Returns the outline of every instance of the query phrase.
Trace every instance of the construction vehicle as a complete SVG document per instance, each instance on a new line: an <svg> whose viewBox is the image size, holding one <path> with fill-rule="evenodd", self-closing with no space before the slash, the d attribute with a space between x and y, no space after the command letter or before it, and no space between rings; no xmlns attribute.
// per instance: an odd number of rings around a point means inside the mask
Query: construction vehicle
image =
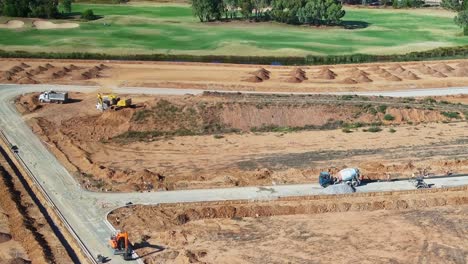
<svg viewBox="0 0 468 264"><path fill-rule="evenodd" d="M360 172L358 168L347 168L338 172L338 173L337 177L333 177L329 172L321 172L319 178L319 183L322 187L326 188L330 185L342 183L345 183L354 187L360 186L362 178Z"/></svg>
<svg viewBox="0 0 468 264"><path fill-rule="evenodd" d="M67 102L69 100L67 92L59 92L51 91L48 91L41 93L38 98L41 103L45 103L43 102L50 103L58 103L62 104Z"/></svg>
<svg viewBox="0 0 468 264"><path fill-rule="evenodd" d="M99 110L104 111L108 109L117 110L121 109L122 108L131 107L132 103L132 102L131 98L126 99L122 99L113 94L103 95L99 93L98 92L97 99L97 103L96 108Z"/></svg>
<svg viewBox="0 0 468 264"><path fill-rule="evenodd" d="M112 234L110 238L109 243L111 247L114 251L114 255L122 255L123 259L126 260L132 260L132 251L128 238L128 233L117 230L114 234Z"/></svg>

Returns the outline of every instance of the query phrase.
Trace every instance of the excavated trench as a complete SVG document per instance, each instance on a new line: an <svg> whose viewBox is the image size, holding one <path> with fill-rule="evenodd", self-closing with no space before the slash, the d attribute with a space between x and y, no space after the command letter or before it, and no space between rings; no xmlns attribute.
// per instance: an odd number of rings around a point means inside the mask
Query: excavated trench
<svg viewBox="0 0 468 264"><path fill-rule="evenodd" d="M152 206L135 205L118 209L109 214L108 218L115 227L124 230L132 230L135 223L143 223L144 227L153 230L164 230L193 221L205 219L225 218L234 219L248 217L267 217L285 215L297 215L355 211L395 210L416 209L440 206L459 205L468 205L468 186L459 187L425 190L403 191L376 193L358 193L350 195L314 196L281 198L273 201L236 201L199 203L167 204Z"/></svg>

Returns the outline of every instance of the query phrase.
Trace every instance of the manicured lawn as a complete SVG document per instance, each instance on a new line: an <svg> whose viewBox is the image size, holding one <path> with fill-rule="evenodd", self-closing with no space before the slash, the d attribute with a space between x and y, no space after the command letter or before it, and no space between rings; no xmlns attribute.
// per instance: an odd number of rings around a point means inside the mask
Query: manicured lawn
<svg viewBox="0 0 468 264"><path fill-rule="evenodd" d="M81 27L74 29L38 30L31 27L31 21L27 22L27 27L19 30L0 29L0 49L11 50L46 51L78 51L103 52L116 54L155 53L212 54L247 55L275 55L279 56L312 54L329 55L359 53L382 54L405 53L411 51L426 50L442 46L468 45L468 38L459 36L460 30L453 22L452 14L438 10L392 10L348 9L344 20L348 26L357 25L357 29L331 28L319 28L285 25L274 23L254 23L240 22L201 24L192 14L188 6L153 5L143 6L75 4L72 12L80 12L89 8L104 18L90 22L79 22Z"/></svg>

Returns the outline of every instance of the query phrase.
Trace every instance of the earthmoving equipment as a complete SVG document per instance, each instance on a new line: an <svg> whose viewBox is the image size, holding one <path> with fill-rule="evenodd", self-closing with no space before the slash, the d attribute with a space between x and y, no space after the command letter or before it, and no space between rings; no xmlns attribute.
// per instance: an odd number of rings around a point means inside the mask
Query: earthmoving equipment
<svg viewBox="0 0 468 264"><path fill-rule="evenodd" d="M109 109L117 110L122 108L131 107L132 103L132 102L131 98L126 99L122 99L113 94L103 95L99 93L98 92L97 99L97 103L96 108L99 110L103 111Z"/></svg>
<svg viewBox="0 0 468 264"><path fill-rule="evenodd" d="M347 168L338 172L338 173L337 177L333 177L329 172L321 172L319 176L319 183L322 187L326 188L330 185L336 184L343 183L343 182L354 187L360 186L361 182L361 177L359 169L355 168Z"/></svg>
<svg viewBox="0 0 468 264"><path fill-rule="evenodd" d="M424 177L423 176L419 176L414 179L411 179L410 182L412 182L417 189L423 189L430 188L430 186L424 181Z"/></svg>
<svg viewBox="0 0 468 264"><path fill-rule="evenodd" d="M114 234L112 234L110 238L109 243L112 249L114 249L114 255L122 255L123 259L126 260L132 260L132 252L128 238L128 233L126 232L122 232L117 230Z"/></svg>
<svg viewBox="0 0 468 264"><path fill-rule="evenodd" d="M46 102L47 103L61 103L59 104L65 103L69 100L67 92L59 92L51 91L47 91L40 94L38 100L42 103Z"/></svg>

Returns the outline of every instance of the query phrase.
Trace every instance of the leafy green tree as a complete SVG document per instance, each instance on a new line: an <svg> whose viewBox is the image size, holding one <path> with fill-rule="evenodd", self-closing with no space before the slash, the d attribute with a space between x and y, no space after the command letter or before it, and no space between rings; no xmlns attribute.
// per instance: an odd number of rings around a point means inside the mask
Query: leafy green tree
<svg viewBox="0 0 468 264"><path fill-rule="evenodd" d="M193 14L199 18L201 22L206 22L214 20L220 20L225 9L224 6L223 0L192 0L191 5L192 3L192 8Z"/></svg>
<svg viewBox="0 0 468 264"><path fill-rule="evenodd" d="M72 0L62 0L62 4L64 8L65 12L70 13L71 13L72 9Z"/></svg>
<svg viewBox="0 0 468 264"><path fill-rule="evenodd" d="M462 10L462 6L460 1L458 0L442 0L441 3L441 7L443 7L445 9L458 12Z"/></svg>
<svg viewBox="0 0 468 264"><path fill-rule="evenodd" d="M468 34L468 10L462 10L464 11L460 11L456 17L454 19L455 23L462 28L463 28L463 33L466 37Z"/></svg>
<svg viewBox="0 0 468 264"><path fill-rule="evenodd" d="M341 18L345 16L345 12L340 2L336 0L309 0L306 5L298 10L297 14L299 22L304 24L319 25L335 25L341 23Z"/></svg>
<svg viewBox="0 0 468 264"><path fill-rule="evenodd" d="M251 0L240 0L241 13L243 17L249 19L251 18L254 7L253 4Z"/></svg>
<svg viewBox="0 0 468 264"><path fill-rule="evenodd" d="M81 14L81 18L87 20L92 20L96 19L96 17L92 9L88 9L86 10Z"/></svg>

